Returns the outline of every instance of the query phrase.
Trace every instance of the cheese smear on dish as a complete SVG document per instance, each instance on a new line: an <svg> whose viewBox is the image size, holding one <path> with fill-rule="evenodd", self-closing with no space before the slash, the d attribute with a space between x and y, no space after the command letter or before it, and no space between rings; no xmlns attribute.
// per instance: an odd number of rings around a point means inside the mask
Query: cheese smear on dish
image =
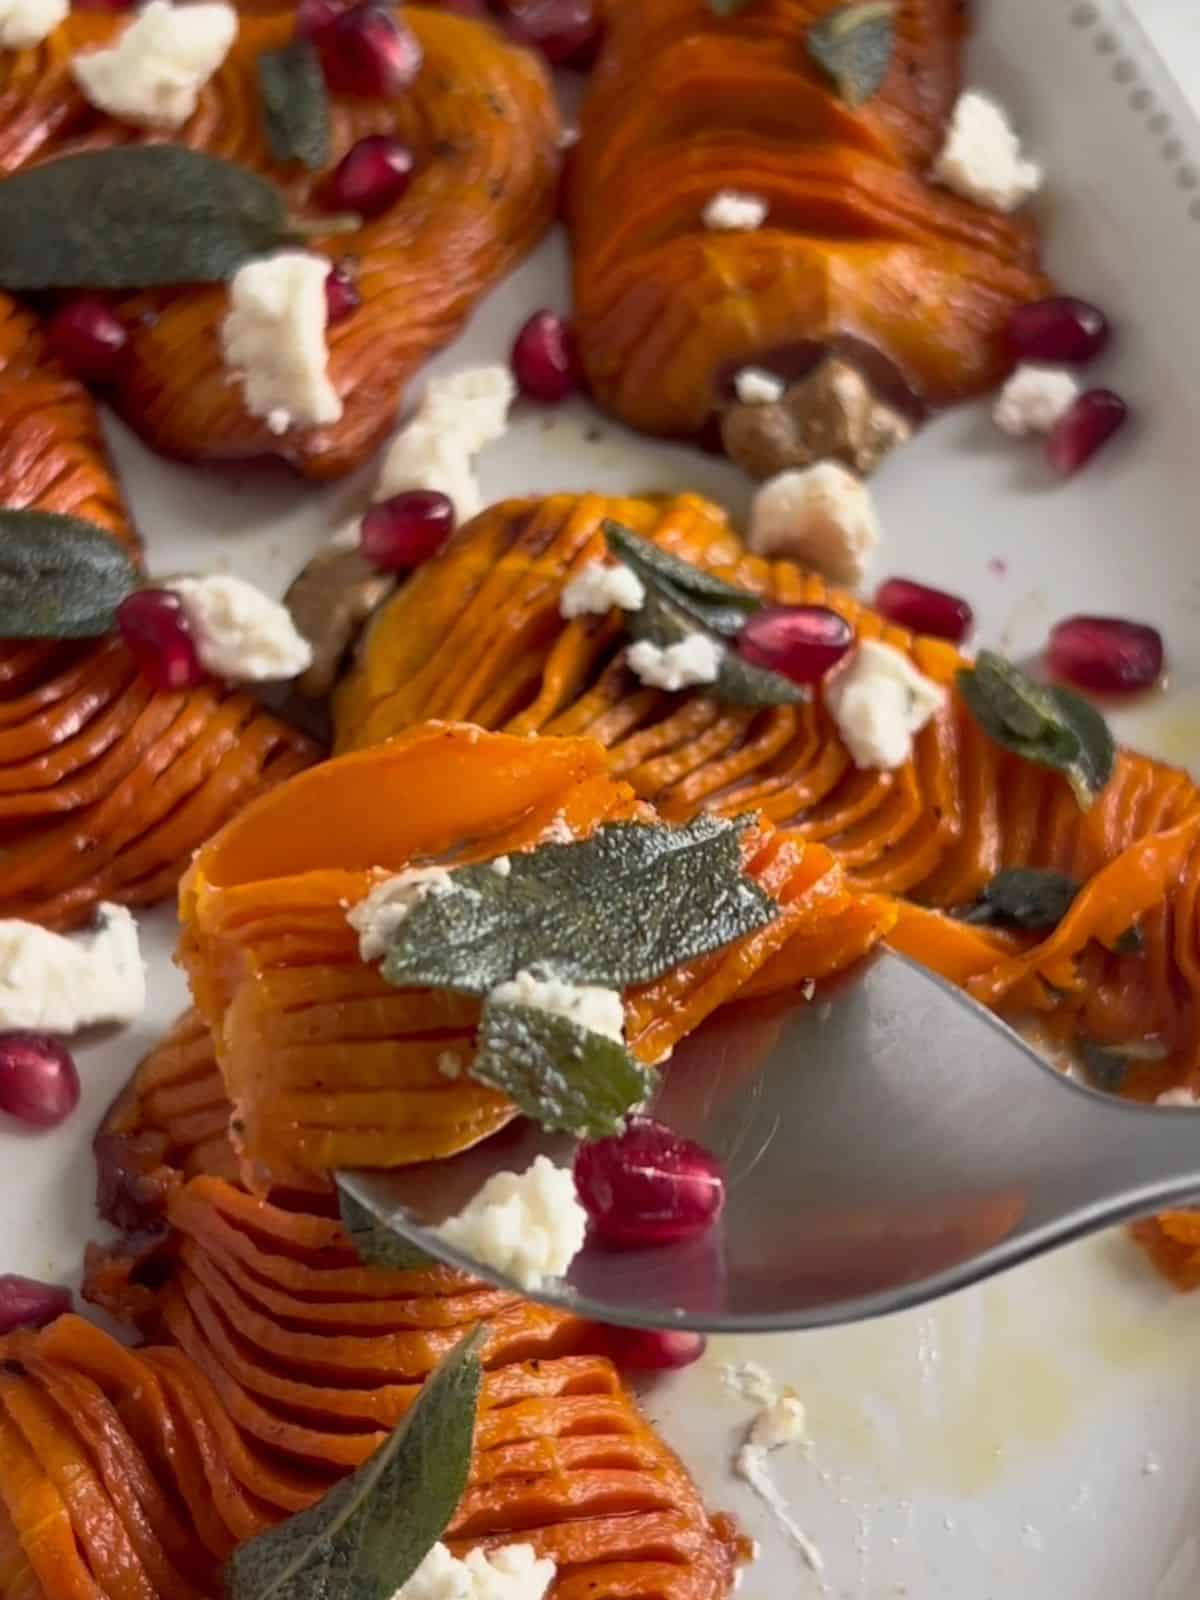
<svg viewBox="0 0 1200 1600"><path fill-rule="evenodd" d="M614 608L626 611L639 611L645 602L645 588L638 575L623 563L610 565L598 560L588 562L564 587L560 597L560 614L568 620L585 614L605 614Z"/></svg>
<svg viewBox="0 0 1200 1600"><path fill-rule="evenodd" d="M871 494L865 483L839 462L823 461L807 468L786 470L769 479L756 492L752 505L748 545L756 554L793 559L837 583L854 584L862 579L881 536Z"/></svg>
<svg viewBox="0 0 1200 1600"><path fill-rule="evenodd" d="M451 500L459 525L478 514L482 507L482 493L475 472L475 459L485 447L500 440L507 431L509 410L518 392L509 368L498 364L473 368L429 380L418 410L387 449L374 495L376 502L413 489L440 491Z"/></svg>
<svg viewBox="0 0 1200 1600"><path fill-rule="evenodd" d="M1010 376L994 403L993 420L1002 431L1016 437L1032 434L1048 434L1071 408L1080 393L1080 384L1073 374L1067 370L1022 363Z"/></svg>
<svg viewBox="0 0 1200 1600"><path fill-rule="evenodd" d="M98 906L96 927L92 931L68 938L21 919L0 919L0 1027L70 1034L96 1024L133 1022L143 1011L146 999L146 980L136 924L127 908L105 902Z"/></svg>
<svg viewBox="0 0 1200 1600"><path fill-rule="evenodd" d="M716 231L754 231L761 227L767 217L769 209L767 201L759 195L731 190L723 190L714 195L706 205L703 214L703 221L706 228Z"/></svg>
<svg viewBox="0 0 1200 1600"><path fill-rule="evenodd" d="M222 65L236 37L238 28L237 12L229 5L208 0L202 3L175 6L164 0L151 0L110 46L74 56L69 68L83 95L92 105L118 119L141 126L175 129L184 125L196 110L199 92Z"/></svg>
<svg viewBox="0 0 1200 1600"><path fill-rule="evenodd" d="M346 912L347 922L359 935L360 958L365 962L377 959L385 954L392 935L414 908L428 898L458 892L451 872L441 867L411 868L386 878Z"/></svg>
<svg viewBox="0 0 1200 1600"><path fill-rule="evenodd" d="M629 667L640 680L650 686L674 692L690 686L715 682L718 677L724 652L722 646L705 634L695 633L671 645L660 647L647 640L639 640L629 647L626 658Z"/></svg>
<svg viewBox="0 0 1200 1600"><path fill-rule="evenodd" d="M578 986L554 977L541 979L524 969L512 980L503 983L490 990L489 1000L502 1004L526 1006L566 1018L587 1030L620 1042L624 1039L624 1011L621 993L617 990L591 985Z"/></svg>
<svg viewBox="0 0 1200 1600"><path fill-rule="evenodd" d="M335 423L343 414L343 405L328 376L326 280L330 269L328 258L295 249L250 261L237 270L229 286L229 309L220 326L219 333L224 362L242 386L244 404L250 415L264 419L272 433L281 434L293 426L306 427Z"/></svg>
<svg viewBox="0 0 1200 1600"><path fill-rule="evenodd" d="M223 574L205 577L176 579L170 586L179 597L202 665L214 676L233 682L280 681L295 677L312 665L312 647L296 628L288 609L243 579Z"/></svg>
<svg viewBox="0 0 1200 1600"><path fill-rule="evenodd" d="M556 1564L548 1558L539 1558L531 1544L511 1544L487 1551L473 1549L460 1560L441 1542L434 1544L418 1568L393 1596L393 1600L543 1600L556 1574Z"/></svg>
<svg viewBox="0 0 1200 1600"><path fill-rule="evenodd" d="M945 689L920 673L903 653L876 640L864 641L824 679L824 702L857 768L872 770L895 770L911 759L914 736L931 720L944 703Z"/></svg>
<svg viewBox="0 0 1200 1600"><path fill-rule="evenodd" d="M1017 209L1043 185L1043 168L1024 157L1019 139L1002 107L976 90L961 93L952 113L946 141L932 168L933 178L958 194L985 207L1007 213Z"/></svg>
<svg viewBox="0 0 1200 1600"><path fill-rule="evenodd" d="M587 1229L587 1213L579 1202L572 1172L539 1155L525 1173L494 1173L462 1211L439 1228L440 1237L475 1260L512 1279L529 1292L538 1289L547 1279L561 1277L582 1247Z"/></svg>
<svg viewBox="0 0 1200 1600"><path fill-rule="evenodd" d="M65 18L70 10L69 0L0 0L0 46L9 49L26 49L41 43Z"/></svg>

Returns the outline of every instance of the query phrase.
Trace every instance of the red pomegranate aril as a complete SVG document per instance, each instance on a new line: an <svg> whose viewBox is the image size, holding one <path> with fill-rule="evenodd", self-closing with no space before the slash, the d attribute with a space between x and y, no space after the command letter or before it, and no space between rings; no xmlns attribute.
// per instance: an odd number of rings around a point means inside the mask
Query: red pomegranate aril
<svg viewBox="0 0 1200 1600"><path fill-rule="evenodd" d="M86 382L102 382L112 378L120 367L129 343L129 333L123 322L104 301L90 297L80 297L69 302L52 315L46 326L46 340L51 353L75 376Z"/></svg>
<svg viewBox="0 0 1200 1600"><path fill-rule="evenodd" d="M1047 453L1051 466L1063 476L1072 475L1088 462L1126 421L1128 414L1126 403L1114 392L1104 389L1092 389L1080 395L1066 414L1055 426L1047 440Z"/></svg>
<svg viewBox="0 0 1200 1600"><path fill-rule="evenodd" d="M502 8L510 34L520 42L538 50L552 65L583 64L593 55L599 40L600 24L593 0L502 0Z"/></svg>
<svg viewBox="0 0 1200 1600"><path fill-rule="evenodd" d="M363 517L360 532L360 549L363 556L376 570L387 571L407 570L420 564L438 551L454 531L455 517L453 504L447 496L436 491L412 490L396 495L373 506Z"/></svg>
<svg viewBox="0 0 1200 1600"><path fill-rule="evenodd" d="M336 0L299 0L295 13L294 30L297 37L307 38L319 43L327 32L346 10L346 5Z"/></svg>
<svg viewBox="0 0 1200 1600"><path fill-rule="evenodd" d="M849 623L837 612L821 606L769 606L751 616L736 640L737 649L743 659L805 685L817 683L853 646L854 634Z"/></svg>
<svg viewBox="0 0 1200 1600"><path fill-rule="evenodd" d="M71 1053L59 1040L41 1033L17 1030L0 1034L0 1110L28 1125L45 1128L56 1126L73 1111L80 1097L80 1081Z"/></svg>
<svg viewBox="0 0 1200 1600"><path fill-rule="evenodd" d="M323 199L328 208L371 216L379 214L402 197L411 183L414 163L411 151L399 141L387 135L370 135L357 142L342 159L332 173L324 189Z"/></svg>
<svg viewBox="0 0 1200 1600"><path fill-rule="evenodd" d="M1008 327L1009 343L1014 353L1023 360L1045 363L1062 362L1080 364L1091 360L1105 348L1110 338L1110 326L1105 315L1098 307L1076 297L1058 296L1020 306L1012 313Z"/></svg>
<svg viewBox="0 0 1200 1600"><path fill-rule="evenodd" d="M361 294L351 267L345 262L338 262L331 267L325 281L327 323L332 325L344 320L361 306Z"/></svg>
<svg viewBox="0 0 1200 1600"><path fill-rule="evenodd" d="M1152 626L1117 618L1077 615L1058 623L1051 632L1047 650L1047 665L1052 676L1086 690L1117 693L1143 690L1153 686L1163 673L1164 647L1161 634Z"/></svg>
<svg viewBox="0 0 1200 1600"><path fill-rule="evenodd" d="M707 1341L703 1334L685 1330L644 1330L610 1327L606 1331L609 1356L619 1368L634 1370L673 1370L691 1365L705 1353Z"/></svg>
<svg viewBox="0 0 1200 1600"><path fill-rule="evenodd" d="M422 50L415 33L388 8L367 0L344 11L321 30L318 40L324 77L331 92L372 99L393 98L411 85L421 68Z"/></svg>
<svg viewBox="0 0 1200 1600"><path fill-rule="evenodd" d="M71 1291L63 1286L49 1284L14 1274L1 1274L0 1279L0 1337L22 1328L41 1328L70 1311L73 1303Z"/></svg>
<svg viewBox="0 0 1200 1600"><path fill-rule="evenodd" d="M573 330L566 319L549 310L539 310L529 317L516 336L511 355L512 370L519 388L526 397L543 404L561 404L578 386L578 367Z"/></svg>
<svg viewBox="0 0 1200 1600"><path fill-rule="evenodd" d="M724 1171L717 1159L700 1145L681 1137L650 1117L630 1117L623 1134L581 1145L574 1164L576 1188L596 1236L611 1245L634 1248L674 1243L702 1234L717 1220L725 1201Z"/></svg>
<svg viewBox="0 0 1200 1600"><path fill-rule="evenodd" d="M914 632L945 639L955 644L961 643L973 625L973 611L967 601L950 593L908 579L894 578L884 582L877 592L875 604L884 617Z"/></svg>
<svg viewBox="0 0 1200 1600"><path fill-rule="evenodd" d="M128 595L116 609L117 626L143 677L157 690L179 691L199 685L206 677L186 615L178 596L172 590L145 588Z"/></svg>

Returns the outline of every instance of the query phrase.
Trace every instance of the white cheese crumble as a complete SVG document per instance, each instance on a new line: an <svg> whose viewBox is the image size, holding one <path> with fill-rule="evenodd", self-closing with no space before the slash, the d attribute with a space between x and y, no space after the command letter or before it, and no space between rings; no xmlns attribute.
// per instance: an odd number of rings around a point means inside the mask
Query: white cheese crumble
<svg viewBox="0 0 1200 1600"><path fill-rule="evenodd" d="M1200 1104L1200 1100L1194 1090L1186 1087L1178 1087L1163 1092L1157 1096L1155 1104L1162 1107L1181 1107L1194 1109Z"/></svg>
<svg viewBox="0 0 1200 1600"><path fill-rule="evenodd" d="M758 1363L750 1360L744 1362L723 1364L719 1370L720 1379L723 1385L733 1393L763 1406L768 1406L778 1397L779 1392L770 1373Z"/></svg>
<svg viewBox="0 0 1200 1600"><path fill-rule="evenodd" d="M913 739L942 706L946 694L942 687L923 675L902 652L877 640L864 641L824 680L824 702L857 768L891 770L901 767L911 758Z"/></svg>
<svg viewBox="0 0 1200 1600"><path fill-rule="evenodd" d="M392 442L384 458L374 498L379 501L408 490L423 489L445 493L452 502L460 525L482 510L482 495L474 470L474 458L487 446L500 440L507 430L509 410L516 396L516 385L508 368L499 364L473 368L428 381L419 409Z"/></svg>
<svg viewBox="0 0 1200 1600"><path fill-rule="evenodd" d="M233 6L208 0L204 3L175 6L164 0L151 0L110 46L74 56L69 67L84 97L100 110L128 123L155 128L180 128L195 112L200 91L222 65L236 37L239 19Z"/></svg>
<svg viewBox="0 0 1200 1600"><path fill-rule="evenodd" d="M41 43L66 17L70 9L69 0L0 0L0 46L7 49L26 49Z"/></svg>
<svg viewBox="0 0 1200 1600"><path fill-rule="evenodd" d="M244 403L250 415L265 419L271 432L281 434L293 426L308 427L336 422L343 414L342 402L328 376L326 280L329 272L329 259L309 252L292 250L248 262L236 272L229 286L229 309L218 329L225 365L242 385Z"/></svg>
<svg viewBox="0 0 1200 1600"><path fill-rule="evenodd" d="M69 1034L100 1023L130 1023L142 1013L146 999L146 981L136 923L127 908L106 902L99 904L95 929L71 939L20 919L0 919L0 1027Z"/></svg>
<svg viewBox="0 0 1200 1600"><path fill-rule="evenodd" d="M538 1557L533 1547L527 1544L506 1545L489 1551L471 1550L460 1561L443 1543L435 1543L416 1570L395 1594L392 1600L543 1600L556 1574L555 1561Z"/></svg>
<svg viewBox="0 0 1200 1600"><path fill-rule="evenodd" d="M761 227L767 217L769 209L768 202L759 195L731 190L722 190L713 196L705 206L702 216L706 228L717 231L753 231Z"/></svg>
<svg viewBox="0 0 1200 1600"><path fill-rule="evenodd" d="M366 963L384 955L393 933L417 905L429 897L458 892L451 873L442 867L409 868L378 883L366 896L347 911L346 920L359 935L360 958Z"/></svg>
<svg viewBox="0 0 1200 1600"><path fill-rule="evenodd" d="M231 681L275 681L291 679L312 665L312 645L299 633L286 606L266 596L252 584L234 576L218 575L198 578L179 578L169 585L179 596L201 663L212 675Z"/></svg>
<svg viewBox="0 0 1200 1600"><path fill-rule="evenodd" d="M584 1243L588 1216L579 1202L572 1173L540 1155L523 1174L505 1172L493 1174L459 1215L448 1220L438 1231L442 1239L490 1269L511 1278L528 1291L535 1291L549 1278L561 1278Z"/></svg>
<svg viewBox="0 0 1200 1600"><path fill-rule="evenodd" d="M563 816L559 814L554 817L538 837L538 844L572 844L576 842L576 837L572 829Z"/></svg>
<svg viewBox="0 0 1200 1600"><path fill-rule="evenodd" d="M624 1039L624 1011L621 993L617 990L591 985L578 986L554 977L541 979L524 969L512 980L502 983L491 990L487 998L500 1004L523 1005L564 1017L581 1027L619 1042Z"/></svg>
<svg viewBox="0 0 1200 1600"><path fill-rule="evenodd" d="M559 607L561 615L568 620L586 614L605 614L615 608L625 611L641 610L645 600L645 588L637 574L622 562L611 566L599 560L591 560L562 589Z"/></svg>
<svg viewBox="0 0 1200 1600"><path fill-rule="evenodd" d="M824 461L803 469L785 470L765 482L754 495L748 541L752 551L765 556L788 558L810 567L835 583L855 584L861 580L881 536L872 498L866 484L840 462Z"/></svg>
<svg viewBox="0 0 1200 1600"><path fill-rule="evenodd" d="M716 682L719 674L724 652L722 646L705 634L695 633L678 642L662 648L646 640L639 640L629 647L626 657L629 667L643 683L672 692L694 685Z"/></svg>
<svg viewBox="0 0 1200 1600"><path fill-rule="evenodd" d="M778 402L787 390L783 380L765 369L749 367L741 370L735 375L734 386L738 400L745 404L764 404Z"/></svg>
<svg viewBox="0 0 1200 1600"><path fill-rule="evenodd" d="M1080 393L1080 386L1074 375L1066 370L1024 364L1017 367L1002 389L994 404L993 421L1002 431L1013 436L1049 433L1071 408Z"/></svg>
<svg viewBox="0 0 1200 1600"><path fill-rule="evenodd" d="M824 1568L823 1558L816 1544L795 1522L786 1500L770 1476L767 1459L771 1452L804 1439L806 1431L805 1409L793 1390L777 1391L768 1373L754 1363L744 1363L738 1368L722 1368L722 1381L761 1402L761 1408L749 1425L743 1442L734 1456L734 1470L765 1503L785 1536L812 1570L819 1572Z"/></svg>
<svg viewBox="0 0 1200 1600"><path fill-rule="evenodd" d="M1042 185L1044 173L1039 165L1023 157L1019 139L1002 107L976 90L961 93L952 114L945 143L933 166L932 177L947 187L975 203L1003 212L1015 211Z"/></svg>
<svg viewBox="0 0 1200 1600"><path fill-rule="evenodd" d="M463 1068L462 1058L455 1052L447 1051L441 1053L437 1059L437 1070L442 1076L451 1081L457 1080L461 1076Z"/></svg>
<svg viewBox="0 0 1200 1600"><path fill-rule="evenodd" d="M511 858L507 855L502 855L493 859L490 863L490 869L499 877L506 878L511 874L512 868Z"/></svg>

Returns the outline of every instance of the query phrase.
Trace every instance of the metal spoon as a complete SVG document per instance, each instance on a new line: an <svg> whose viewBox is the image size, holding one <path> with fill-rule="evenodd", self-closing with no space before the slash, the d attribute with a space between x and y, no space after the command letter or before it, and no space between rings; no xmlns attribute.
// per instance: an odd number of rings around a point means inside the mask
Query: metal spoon
<svg viewBox="0 0 1200 1600"><path fill-rule="evenodd" d="M1147 1108L1093 1092L1050 1067L1010 1029L954 988L898 955L884 952L810 1002L796 996L730 1007L675 1051L652 1113L724 1159L728 1182L726 1210L707 1237L685 1244L618 1253L589 1243L564 1278L535 1297L615 1324L731 1331L788 1330L869 1318L932 1299L1094 1230L1200 1196L1200 1119L1186 1111ZM575 1142L521 1127L448 1161L390 1172L343 1174L353 1193L377 1215L431 1254L496 1283L506 1280L442 1242L433 1230L462 1207L495 1170L523 1170L539 1152L569 1164Z"/></svg>

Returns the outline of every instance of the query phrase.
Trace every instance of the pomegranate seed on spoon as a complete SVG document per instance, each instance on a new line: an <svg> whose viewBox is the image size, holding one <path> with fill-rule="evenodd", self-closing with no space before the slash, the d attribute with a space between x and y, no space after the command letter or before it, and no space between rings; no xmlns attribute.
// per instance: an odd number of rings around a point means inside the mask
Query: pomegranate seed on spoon
<svg viewBox="0 0 1200 1600"><path fill-rule="evenodd" d="M412 153L404 144L388 135L370 135L358 141L339 162L325 185L323 199L329 209L354 212L367 217L379 214L403 196L411 182L414 163Z"/></svg>
<svg viewBox="0 0 1200 1600"><path fill-rule="evenodd" d="M1110 327L1107 318L1099 308L1083 300L1067 296L1058 296L1020 306L1012 313L1008 327L1009 343L1015 354L1025 360L1041 363L1083 363L1091 360L1103 350L1109 341Z"/></svg>
<svg viewBox="0 0 1200 1600"><path fill-rule="evenodd" d="M103 300L84 296L70 301L52 315L46 327L46 339L49 350L73 375L84 381L102 382L114 376L124 357L129 341L128 330L120 319Z"/></svg>
<svg viewBox="0 0 1200 1600"><path fill-rule="evenodd" d="M407 570L420 564L438 551L454 531L455 517L453 504L445 494L429 490L412 490L398 494L371 507L361 521L360 550L365 560L379 571Z"/></svg>
<svg viewBox="0 0 1200 1600"><path fill-rule="evenodd" d="M896 578L884 581L877 592L875 606L887 619L915 632L946 639L955 644L961 643L973 624L973 612L967 601L949 593L911 580Z"/></svg>
<svg viewBox="0 0 1200 1600"><path fill-rule="evenodd" d="M677 1135L653 1118L632 1116L622 1134L581 1145L574 1162L576 1189L596 1234L610 1245L640 1247L678 1242L705 1232L719 1217L725 1198L724 1174L719 1161L700 1145Z"/></svg>
<svg viewBox="0 0 1200 1600"><path fill-rule="evenodd" d="M116 610L117 628L143 676L155 689L177 691L194 687L204 681L206 674L201 664L187 618L178 596L172 590L145 588L128 595Z"/></svg>
<svg viewBox="0 0 1200 1600"><path fill-rule="evenodd" d="M600 25L593 0L502 0L502 8L511 35L520 42L539 50L552 65L585 64L594 53L599 40Z"/></svg>
<svg viewBox="0 0 1200 1600"><path fill-rule="evenodd" d="M325 80L331 92L372 99L393 98L413 83L422 64L422 50L414 32L387 7L365 0L336 15L321 31L318 40Z"/></svg>
<svg viewBox="0 0 1200 1600"><path fill-rule="evenodd" d="M1047 650L1047 665L1053 676L1079 687L1099 692L1129 692L1151 688L1163 673L1164 649L1161 633L1151 626L1117 618L1078 615L1061 621L1052 629Z"/></svg>
<svg viewBox="0 0 1200 1600"><path fill-rule="evenodd" d="M331 325L344 320L361 306L361 295L351 267L344 260L332 265L325 281L327 322Z"/></svg>
<svg viewBox="0 0 1200 1600"><path fill-rule="evenodd" d="M854 643L854 632L850 625L839 613L825 607L800 605L796 606L769 606L752 615L737 637L736 648L743 659L805 685L816 683L844 656Z"/></svg>
<svg viewBox="0 0 1200 1600"><path fill-rule="evenodd" d="M345 11L346 6L337 0L299 0L295 14L294 30L297 37L307 38L319 43L327 32Z"/></svg>
<svg viewBox="0 0 1200 1600"><path fill-rule="evenodd" d="M20 1328L41 1328L71 1310L73 1301L71 1291L63 1286L49 1284L14 1274L2 1274L0 1278L0 1335L11 1333Z"/></svg>
<svg viewBox="0 0 1200 1600"><path fill-rule="evenodd" d="M1047 454L1052 467L1064 476L1071 475L1085 465L1125 422L1128 414L1126 403L1112 391L1104 389L1092 389L1080 395L1066 415L1056 424L1047 441Z"/></svg>
<svg viewBox="0 0 1200 1600"><path fill-rule="evenodd" d="M52 1127L64 1120L77 1105L80 1095L80 1083L72 1055L61 1042L48 1035L27 1031L13 1031L0 1034L0 1110L31 1126Z"/></svg>
<svg viewBox="0 0 1200 1600"><path fill-rule="evenodd" d="M544 404L557 404L566 399L578 386L578 368L573 331L567 320L548 310L539 310L529 317L516 336L511 355L512 370L519 388L526 397Z"/></svg>

